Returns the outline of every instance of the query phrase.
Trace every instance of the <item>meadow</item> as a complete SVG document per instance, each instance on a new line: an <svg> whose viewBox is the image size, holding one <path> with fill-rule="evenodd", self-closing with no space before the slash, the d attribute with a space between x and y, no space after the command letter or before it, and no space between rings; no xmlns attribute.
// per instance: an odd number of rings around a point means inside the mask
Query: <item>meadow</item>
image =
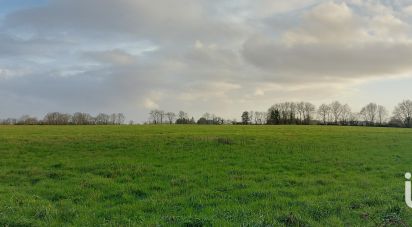
<svg viewBox="0 0 412 227"><path fill-rule="evenodd" d="M317 126L248 126L149 125L145 126L0 126L0 226L95 226L99 225L116 226L319 226L406 226L412 222L412 210L404 204L404 173L412 170L412 129Z"/></svg>

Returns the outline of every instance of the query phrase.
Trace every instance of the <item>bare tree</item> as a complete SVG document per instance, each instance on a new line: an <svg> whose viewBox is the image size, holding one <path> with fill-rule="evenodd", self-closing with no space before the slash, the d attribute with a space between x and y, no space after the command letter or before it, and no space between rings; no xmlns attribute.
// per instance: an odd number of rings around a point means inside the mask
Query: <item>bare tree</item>
<svg viewBox="0 0 412 227"><path fill-rule="evenodd" d="M346 125L349 124L351 115L352 114L350 106L348 104L344 104L342 107L341 116L341 120L342 124Z"/></svg>
<svg viewBox="0 0 412 227"><path fill-rule="evenodd" d="M254 124L255 123L254 120L255 116L255 112L254 111L250 111L248 112L249 114L249 120L250 124Z"/></svg>
<svg viewBox="0 0 412 227"><path fill-rule="evenodd" d="M73 114L72 120L73 124L78 125L85 125L92 124L92 116L90 114L86 113L83 113L77 112Z"/></svg>
<svg viewBox="0 0 412 227"><path fill-rule="evenodd" d="M394 115L394 119L395 119L403 123L404 126L409 128L412 127L412 101L410 100L404 100L396 106L393 113Z"/></svg>
<svg viewBox="0 0 412 227"><path fill-rule="evenodd" d="M110 115L110 118L109 123L113 125L116 124L117 115L114 113Z"/></svg>
<svg viewBox="0 0 412 227"><path fill-rule="evenodd" d="M388 113L388 112L384 106L380 105L378 105L377 115L377 119L378 121L380 126L384 125L383 124L386 120Z"/></svg>
<svg viewBox="0 0 412 227"><path fill-rule="evenodd" d="M161 110L159 110L159 114L158 112L159 116L160 124L163 124L166 117L165 116L165 111Z"/></svg>
<svg viewBox="0 0 412 227"><path fill-rule="evenodd" d="M44 118L43 117L43 122L44 124L55 125L65 125L69 124L71 119L71 115L67 114L65 114L57 112L54 112L46 114Z"/></svg>
<svg viewBox="0 0 412 227"><path fill-rule="evenodd" d="M150 115L150 119L149 120L154 124L161 124L163 123L164 111L160 110L151 110L149 114Z"/></svg>
<svg viewBox="0 0 412 227"><path fill-rule="evenodd" d="M330 106L326 104L321 104L323 105L320 105L317 112L321 119L323 123L323 124L327 124L331 110Z"/></svg>
<svg viewBox="0 0 412 227"><path fill-rule="evenodd" d="M311 124L310 123L313 118L313 116L316 111L316 107L312 103L306 102L304 103L303 114L303 123L307 124Z"/></svg>
<svg viewBox="0 0 412 227"><path fill-rule="evenodd" d="M333 115L334 123L337 124L338 124L338 122L341 116L342 112L342 105L339 101L335 101L330 104L331 111L332 117Z"/></svg>
<svg viewBox="0 0 412 227"><path fill-rule="evenodd" d="M349 124L352 125L358 125L359 118L359 114L357 113L351 113L349 116Z"/></svg>
<svg viewBox="0 0 412 227"><path fill-rule="evenodd" d="M179 111L178 115L178 119L176 120L176 124L185 124L194 123L194 118L193 121L188 119L190 118L189 117L187 113L183 111Z"/></svg>
<svg viewBox="0 0 412 227"><path fill-rule="evenodd" d="M103 125L108 125L110 122L110 116L107 114L101 113L97 115L95 119L96 119L96 124Z"/></svg>
<svg viewBox="0 0 412 227"><path fill-rule="evenodd" d="M169 123L170 124L171 124L175 121L176 117L176 114L172 112L167 112L166 115L167 119Z"/></svg>
<svg viewBox="0 0 412 227"><path fill-rule="evenodd" d="M188 114L187 113L183 111L179 111L178 116L179 119L188 119Z"/></svg>
<svg viewBox="0 0 412 227"><path fill-rule="evenodd" d="M304 102L300 102L296 104L297 118L299 119L299 123L302 124L305 118L305 104Z"/></svg>
<svg viewBox="0 0 412 227"><path fill-rule="evenodd" d="M39 122L36 117L32 117L28 115L24 115L18 120L17 124L30 125L34 125L39 124Z"/></svg>
<svg viewBox="0 0 412 227"><path fill-rule="evenodd" d="M360 112L366 122L369 122L370 124L374 124L375 122L378 109L378 105L375 103L369 103L369 104L362 108Z"/></svg>
<svg viewBox="0 0 412 227"><path fill-rule="evenodd" d="M15 118L8 118L4 120L3 119L2 124L7 125L14 125L18 123L18 120Z"/></svg>
<svg viewBox="0 0 412 227"><path fill-rule="evenodd" d="M119 125L124 124L125 120L125 115L122 113L117 113L116 116L116 121L115 123Z"/></svg>
<svg viewBox="0 0 412 227"><path fill-rule="evenodd" d="M253 118L254 124L265 124L266 116L267 114L264 112L255 111L254 114L254 120Z"/></svg>

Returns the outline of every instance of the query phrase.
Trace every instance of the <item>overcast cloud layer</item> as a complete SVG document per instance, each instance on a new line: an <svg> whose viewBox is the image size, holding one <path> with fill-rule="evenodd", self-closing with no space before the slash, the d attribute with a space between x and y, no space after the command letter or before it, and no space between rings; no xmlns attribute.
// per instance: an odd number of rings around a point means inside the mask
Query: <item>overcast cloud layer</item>
<svg viewBox="0 0 412 227"><path fill-rule="evenodd" d="M184 110L197 117L204 112L213 112L223 117L236 118L242 110L265 110L274 102L288 100L312 101L317 104L334 99L351 100L351 105L360 106L363 100L380 101L368 85L376 81L384 81L396 86L380 91L389 97L382 101L385 105L411 97L400 96L395 92L397 83L406 83L412 74L412 4L408 6L408 1L372 1L252 0L79 0L24 1L0 0L0 98L0 118L27 113L40 116L49 111L73 112L80 111L93 113L104 112L125 112L129 119L144 121L150 109L157 108L173 111ZM370 96L358 98L362 93Z"/></svg>

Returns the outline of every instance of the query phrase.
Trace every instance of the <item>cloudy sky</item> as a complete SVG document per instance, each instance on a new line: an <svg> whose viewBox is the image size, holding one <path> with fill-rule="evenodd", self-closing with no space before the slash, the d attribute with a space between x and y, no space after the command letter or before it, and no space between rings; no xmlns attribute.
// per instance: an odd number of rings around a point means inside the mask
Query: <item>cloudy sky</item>
<svg viewBox="0 0 412 227"><path fill-rule="evenodd" d="M266 110L271 104L281 101L310 101L317 105L335 100L350 104L354 111L371 101L385 105L390 109L399 101L412 98L412 2L407 0L379 1L356 0L340 1L299 0L74 0L0 0L0 118L29 114L39 116L51 111L70 112L80 111L92 113L107 112L124 112L129 120L146 121L150 109L158 108L170 111L184 110L197 117L207 111L228 118L238 118L242 110Z"/></svg>

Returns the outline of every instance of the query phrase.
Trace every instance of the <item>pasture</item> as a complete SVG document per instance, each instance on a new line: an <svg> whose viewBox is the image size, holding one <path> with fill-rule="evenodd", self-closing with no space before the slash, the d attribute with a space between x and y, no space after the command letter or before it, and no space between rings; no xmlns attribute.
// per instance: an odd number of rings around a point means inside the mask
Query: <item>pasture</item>
<svg viewBox="0 0 412 227"><path fill-rule="evenodd" d="M0 126L0 226L59 226L64 225L87 226L105 225L114 226L171 226L240 226L349 226L406 225L412 222L412 210L404 204L404 173L412 170L412 130L407 129L353 127L293 126L247 126L150 125L146 126Z"/></svg>

